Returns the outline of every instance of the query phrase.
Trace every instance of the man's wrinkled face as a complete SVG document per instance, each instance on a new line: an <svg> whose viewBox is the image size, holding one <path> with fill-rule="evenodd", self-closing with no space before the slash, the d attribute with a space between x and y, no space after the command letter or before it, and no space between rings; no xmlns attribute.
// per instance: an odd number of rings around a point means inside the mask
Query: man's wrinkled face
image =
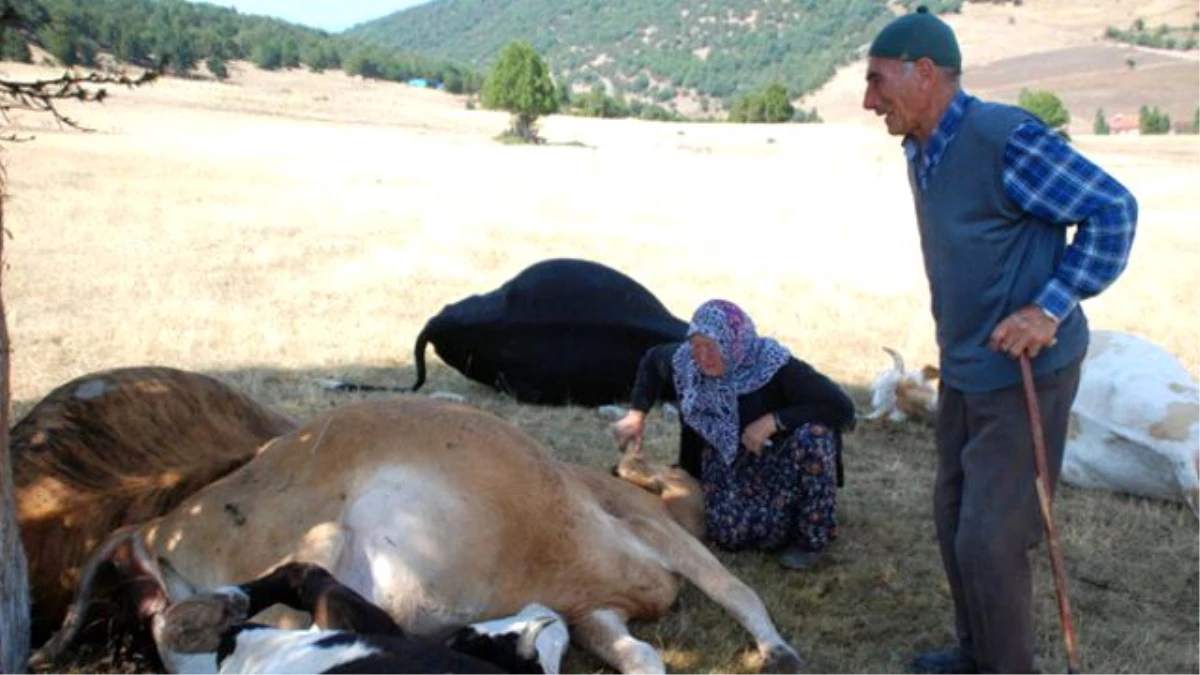
<svg viewBox="0 0 1200 675"><path fill-rule="evenodd" d="M870 57L868 63L863 108L884 117L889 134L899 136L911 135L918 127L923 96L917 69L913 64L894 59Z"/></svg>

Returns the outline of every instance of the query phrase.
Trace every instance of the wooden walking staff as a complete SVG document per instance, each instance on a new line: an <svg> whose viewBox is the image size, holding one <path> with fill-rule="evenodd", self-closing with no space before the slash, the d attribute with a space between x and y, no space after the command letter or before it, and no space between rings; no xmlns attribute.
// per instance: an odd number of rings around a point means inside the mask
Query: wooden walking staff
<svg viewBox="0 0 1200 675"><path fill-rule="evenodd" d="M1077 640L1070 612L1068 595L1065 578L1064 560L1053 519L1050 480L1039 406L1029 357L1023 352L1020 357L1020 364L1033 444L1035 467L1035 482L1043 523L1045 528L1068 661L1068 673L1079 673L1080 666Z"/></svg>

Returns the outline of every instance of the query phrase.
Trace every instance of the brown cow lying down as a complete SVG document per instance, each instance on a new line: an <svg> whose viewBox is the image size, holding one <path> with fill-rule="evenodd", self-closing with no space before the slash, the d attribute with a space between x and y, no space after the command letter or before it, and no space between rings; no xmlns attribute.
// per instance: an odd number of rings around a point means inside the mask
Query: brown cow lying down
<svg viewBox="0 0 1200 675"><path fill-rule="evenodd" d="M390 400L360 402L325 413L300 429L270 442L252 462L192 496L164 517L114 533L90 560L64 627L44 648L39 660L52 662L69 648L88 608L97 572L110 562L138 583L125 584L146 621L182 597L256 577L286 560L316 563L387 612L408 632L432 637L474 621L513 614L532 601L548 606L567 619L574 642L623 672L661 672L664 666L655 648L630 636L626 621L664 616L678 595L680 574L729 611L754 638L767 670L797 671L803 664L795 650L780 636L758 595L721 565L708 549L673 520L659 498L603 472L558 461L511 424L471 407L413 396Z"/></svg>
<svg viewBox="0 0 1200 675"><path fill-rule="evenodd" d="M139 523L167 512L189 495L248 461L265 441L296 428L296 424L210 376L164 367L131 367L93 373L61 385L37 404L10 432L17 516L30 565L34 645L39 644L60 626L79 578L80 567L96 545L121 525Z"/></svg>

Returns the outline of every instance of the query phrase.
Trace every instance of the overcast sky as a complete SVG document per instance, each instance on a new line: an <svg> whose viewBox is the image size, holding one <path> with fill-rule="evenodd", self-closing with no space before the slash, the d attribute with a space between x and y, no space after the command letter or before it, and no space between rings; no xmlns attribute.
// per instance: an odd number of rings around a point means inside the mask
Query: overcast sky
<svg viewBox="0 0 1200 675"><path fill-rule="evenodd" d="M339 32L356 24L375 19L412 6L422 4L429 0L203 0L212 4L235 7L239 13L271 16L299 24L332 32Z"/></svg>

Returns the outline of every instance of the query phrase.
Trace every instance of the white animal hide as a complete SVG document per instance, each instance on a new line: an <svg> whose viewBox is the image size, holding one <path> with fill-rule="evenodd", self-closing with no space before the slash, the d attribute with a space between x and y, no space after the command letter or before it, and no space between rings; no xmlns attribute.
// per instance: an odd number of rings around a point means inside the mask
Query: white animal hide
<svg viewBox="0 0 1200 675"><path fill-rule="evenodd" d="M1200 460L1200 389L1179 361L1160 347L1135 335L1093 330L1089 350L1083 364L1079 391L1072 408L1062 476L1066 483L1082 487L1105 489L1161 499L1186 502L1197 513L1197 465Z"/></svg>

